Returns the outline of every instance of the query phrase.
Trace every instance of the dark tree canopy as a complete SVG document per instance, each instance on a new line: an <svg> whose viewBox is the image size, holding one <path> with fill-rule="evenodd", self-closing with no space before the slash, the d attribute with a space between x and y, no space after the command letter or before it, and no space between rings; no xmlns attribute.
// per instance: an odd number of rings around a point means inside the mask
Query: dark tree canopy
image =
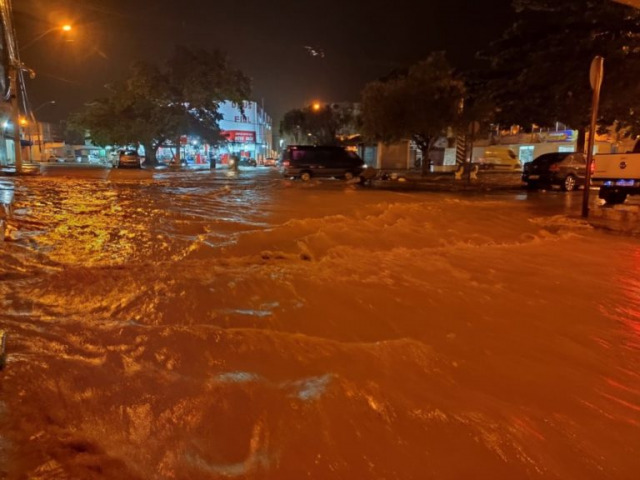
<svg viewBox="0 0 640 480"><path fill-rule="evenodd" d="M493 67L489 93L499 107L497 120L501 123L527 125L535 123L549 126L559 121L579 130L588 125L592 94L588 74L592 59L597 55L605 57L605 73L600 110L602 123L610 125L617 121L624 125L638 126L640 84L636 81L640 72L640 11L611 1L595 0L515 0L513 3L518 16L517 21L490 50L481 54Z"/></svg>
<svg viewBox="0 0 640 480"><path fill-rule="evenodd" d="M324 105L309 106L301 109L293 109L286 113L280 125L280 133L286 138L288 143L302 145L310 144L327 145L335 145L340 143L340 137L355 133L359 119L356 107L352 104L326 104Z"/></svg>
<svg viewBox="0 0 640 480"><path fill-rule="evenodd" d="M425 60L411 67L406 74L395 74L384 80L372 82L365 87L362 97L362 113L363 129L366 136L371 139L388 143L403 140L413 139L423 152L423 158L427 158L428 152L437 139L446 133L447 129L454 126L460 121L463 110L463 101L465 97L465 87L463 81L456 76L443 53L434 53Z"/></svg>
<svg viewBox="0 0 640 480"><path fill-rule="evenodd" d="M126 145L140 143L144 145L149 163L155 163L155 155L159 147L168 141L176 142L181 135L190 134L198 136L213 145L223 141L218 124L221 117L218 111L219 105L226 100L241 104L250 95L250 81L244 74L231 66L226 56L218 51L193 50L178 46L163 68L142 61L133 65L128 79L110 86L111 95L94 101L71 119L75 127L89 130L93 141L97 144L105 145L109 144Z"/></svg>

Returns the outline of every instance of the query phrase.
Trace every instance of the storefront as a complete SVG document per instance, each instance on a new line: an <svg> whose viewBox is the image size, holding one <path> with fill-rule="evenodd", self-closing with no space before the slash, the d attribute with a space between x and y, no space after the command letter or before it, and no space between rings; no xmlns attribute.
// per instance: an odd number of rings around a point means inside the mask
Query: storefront
<svg viewBox="0 0 640 480"><path fill-rule="evenodd" d="M235 155L248 161L260 162L272 153L272 120L256 102L245 102L242 106L229 102L223 102L218 110L222 117L219 123L222 135L226 140L215 146L210 145L199 138L194 136L182 136L180 147L180 158L192 165L208 165L213 157L218 164L227 164L230 156ZM170 163L177 153L174 145L160 148L157 154L158 160L162 163Z"/></svg>
<svg viewBox="0 0 640 480"><path fill-rule="evenodd" d="M225 164L231 154L254 160L259 163L271 155L273 136L271 119L257 102L245 102L241 107L231 102L224 102L219 109L222 119L219 124L223 134L228 141L218 147L217 154L221 162Z"/></svg>

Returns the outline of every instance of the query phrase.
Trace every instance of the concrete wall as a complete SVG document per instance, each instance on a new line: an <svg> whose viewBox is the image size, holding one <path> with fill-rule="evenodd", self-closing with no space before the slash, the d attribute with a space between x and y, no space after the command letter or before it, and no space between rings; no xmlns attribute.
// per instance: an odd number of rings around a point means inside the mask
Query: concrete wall
<svg viewBox="0 0 640 480"><path fill-rule="evenodd" d="M383 143L379 143L377 151L377 163L376 167L383 170L403 170L413 168L413 164L409 140L401 142L387 145Z"/></svg>

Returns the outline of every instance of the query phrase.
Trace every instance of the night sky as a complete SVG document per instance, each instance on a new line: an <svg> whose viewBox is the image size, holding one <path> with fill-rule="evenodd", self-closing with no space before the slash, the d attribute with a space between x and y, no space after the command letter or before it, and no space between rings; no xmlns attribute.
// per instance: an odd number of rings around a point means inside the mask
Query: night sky
<svg viewBox="0 0 640 480"><path fill-rule="evenodd" d="M185 0L14 0L16 23L23 61L37 72L37 78L27 84L33 108L54 99L58 105L43 107L39 113L41 120L59 120L91 99L109 94L104 85L125 75L131 62L136 59L163 62L175 44L220 49L228 53L234 63L253 79L253 99L264 103L266 110L277 120L287 110L305 105L316 99L323 101L357 101L365 83L424 58L430 51L445 50L453 64L462 68L473 66L475 52L500 36L512 18L509 0L351 0L245 1ZM34 43L32 39L66 21L74 24L73 41L67 41L57 32L50 32Z"/></svg>

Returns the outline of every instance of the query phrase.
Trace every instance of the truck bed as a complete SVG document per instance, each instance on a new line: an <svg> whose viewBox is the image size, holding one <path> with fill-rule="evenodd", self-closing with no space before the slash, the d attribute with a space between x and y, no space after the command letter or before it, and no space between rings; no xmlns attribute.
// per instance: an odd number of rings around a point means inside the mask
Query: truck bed
<svg viewBox="0 0 640 480"><path fill-rule="evenodd" d="M622 179L625 180L640 180L640 153L625 153L623 154L604 154L595 156L595 168L592 177L593 181L616 180Z"/></svg>
<svg viewBox="0 0 640 480"><path fill-rule="evenodd" d="M626 199L627 195L633 195L640 194L640 153L625 153L623 154L610 154L596 155L594 168L592 176L592 185L600 187L599 196L602 200L603 198L607 204L618 204L623 203Z"/></svg>

